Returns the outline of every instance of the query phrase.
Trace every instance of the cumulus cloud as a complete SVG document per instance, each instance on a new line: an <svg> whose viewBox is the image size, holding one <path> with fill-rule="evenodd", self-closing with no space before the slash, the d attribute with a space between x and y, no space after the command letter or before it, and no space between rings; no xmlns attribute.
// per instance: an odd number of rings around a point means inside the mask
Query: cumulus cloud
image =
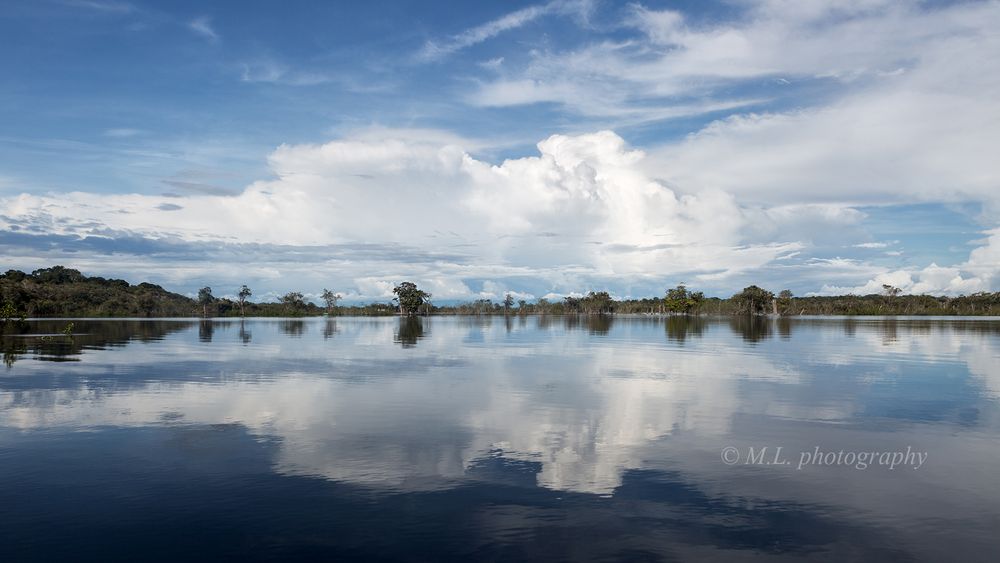
<svg viewBox="0 0 1000 563"><path fill-rule="evenodd" d="M716 190L680 195L640 171L645 154L628 146L620 136L608 131L576 136L554 135L538 144L538 154L494 164L471 156L454 136L429 132L375 130L321 145L285 145L275 150L268 161L276 179L256 182L237 195L225 196L205 192L167 198L151 195L74 193L49 196L23 194L3 199L6 212L0 221L7 227L29 227L51 236L113 238L127 236L210 246L245 244L305 249L334 245L380 244L415 249L411 257L395 254L390 261L332 254L324 261L300 266L351 275L350 284L357 295L385 295L385 285L402 276L418 276L440 298L498 294L497 287L482 283L508 279L502 289L531 293L522 280L543 280L536 294L592 287L603 279L648 279L658 286L665 275L682 274L716 280L762 266L802 248L803 242L748 235L764 230L778 234L788 219L783 211L743 207L731 195ZM418 258L427 253L439 257L433 267Z"/></svg>
<svg viewBox="0 0 1000 563"><path fill-rule="evenodd" d="M940 6L870 0L853 2L746 2L738 18L693 23L683 13L635 6L624 23L639 35L619 42L603 41L564 51L534 51L529 64L518 67L506 61L502 72L484 79L468 97L472 103L485 106L514 106L550 101L575 114L625 126L694 114L724 112L728 115L681 140L650 148L645 171L684 192L718 188L743 199L768 204L819 202L888 204L917 201L986 201L995 208L999 191L992 148L1000 132L1000 74L985 71L1000 54L1000 38L993 31L1000 23L1000 6L995 2L964 2ZM768 110L734 114L733 110L769 101ZM781 88L763 87L769 79Z"/></svg>
<svg viewBox="0 0 1000 563"><path fill-rule="evenodd" d="M552 135L538 143L536 154L494 163L476 155L481 146L473 140L436 130L369 129L327 143L282 145L267 160L274 177L258 181L237 192L199 182L167 180L182 196L73 194L4 196L1 224L21 235L91 238L128 236L130 240L177 241L206 248L288 248L309 255L366 244L400 250L367 259L352 253L298 264L263 250L255 274L269 280L293 272L297 279L336 280L350 296L385 296L387 284L406 275L432 287L436 298L464 298L518 291L529 296L614 287L619 295L660 293L664 283L693 282L726 292L752 277L806 279L823 293L868 292L888 282L909 292L967 292L997 288L1000 192L993 153L1000 131L1000 74L988 71L1000 55L1000 3L964 2L935 5L868 0L840 2L765 0L740 3L731 17L705 22L674 11L631 6L612 39L529 53L527 64L519 54L496 58L465 98L474 105L498 107L550 102L579 118L581 131L596 121L629 126L694 114L725 113L685 137L634 149L613 131ZM864 207L916 203L981 203L986 240L952 263L906 264L895 245L866 232ZM552 14L586 14L588 3L555 2L525 8L425 47L425 58L441 58ZM294 83L301 78L283 66L266 62L244 67L243 80ZM8 253L25 264L42 260L28 245ZM208 38L216 37L206 18L191 25Z"/></svg>

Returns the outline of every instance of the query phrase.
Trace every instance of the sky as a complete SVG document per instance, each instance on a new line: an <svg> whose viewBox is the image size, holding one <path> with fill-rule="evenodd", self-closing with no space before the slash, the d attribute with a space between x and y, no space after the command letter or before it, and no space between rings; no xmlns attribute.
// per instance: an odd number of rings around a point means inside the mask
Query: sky
<svg viewBox="0 0 1000 563"><path fill-rule="evenodd" d="M116 0L5 0L0 11L0 267L28 270L60 264L94 275L157 283L190 296L207 284L223 297L247 283L261 301L295 290L316 298L327 287L351 302L386 301L398 281L413 280L441 303L483 298L551 299L604 289L617 298L657 296L681 282L710 295L727 296L750 284L802 294L878 293L886 283L910 293L959 294L1000 289L1000 11L997 1L751 0L618 3L598 0L531 2L128 2Z"/></svg>

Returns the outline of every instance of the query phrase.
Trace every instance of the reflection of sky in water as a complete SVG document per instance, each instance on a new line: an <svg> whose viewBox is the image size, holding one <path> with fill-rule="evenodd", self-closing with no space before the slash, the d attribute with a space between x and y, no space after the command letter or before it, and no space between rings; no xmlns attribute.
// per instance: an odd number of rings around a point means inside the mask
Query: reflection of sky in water
<svg viewBox="0 0 1000 563"><path fill-rule="evenodd" d="M713 550L767 544L838 545L841 555L851 556L849 543L837 534L860 537L866 554L954 557L957 544L972 557L981 556L1000 520L1000 493L995 476L1000 432L1000 321L799 319L748 323L725 320L618 318L611 322L527 318L370 319L136 323L125 329L106 323L78 321L73 343L38 342L36 337L3 337L11 366L0 374L0 452L59 451L81 442L111 458L130 452L149 472L168 462L191 465L182 471L232 474L265 461L268 471L291 478L309 477L387 495L436 495L437 503L468 502L458 493L471 488L505 496L549 494L582 505L580 518L647 517L668 527L652 534L706 537L685 542L688 556L719 554ZM786 451L916 449L930 453L921 470L747 467L722 465L718 453L725 446L783 446ZM565 517L564 507L539 508L535 501L475 513L477 534L506 533L550 509ZM795 527L831 529L836 521L836 537L808 538ZM37 333L58 332L58 322L32 327Z"/></svg>

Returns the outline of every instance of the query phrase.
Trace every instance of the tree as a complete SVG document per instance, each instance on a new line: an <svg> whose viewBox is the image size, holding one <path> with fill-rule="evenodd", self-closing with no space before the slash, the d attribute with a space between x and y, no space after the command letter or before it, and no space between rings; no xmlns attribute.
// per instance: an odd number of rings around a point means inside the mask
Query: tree
<svg viewBox="0 0 1000 563"><path fill-rule="evenodd" d="M613 309L613 301L608 292L604 291L598 292L590 291L587 295L580 300L580 305L587 314L600 314L611 313Z"/></svg>
<svg viewBox="0 0 1000 563"><path fill-rule="evenodd" d="M16 307L10 303L4 303L2 307L0 307L0 322L7 323L16 320L24 321L25 316L17 311Z"/></svg>
<svg viewBox="0 0 1000 563"><path fill-rule="evenodd" d="M893 298L897 296L901 293L901 289L888 284L883 284L882 286L884 294L889 298Z"/></svg>
<svg viewBox="0 0 1000 563"><path fill-rule="evenodd" d="M774 298L774 294L755 285L752 285L745 288L739 293L734 295L732 298L736 306L736 310L737 314L756 315L766 314Z"/></svg>
<svg viewBox="0 0 1000 563"><path fill-rule="evenodd" d="M412 315L416 313L420 307L425 301L430 299L431 294L419 289L414 283L406 281L394 287L393 292L397 296L392 300L398 303L400 315Z"/></svg>
<svg viewBox="0 0 1000 563"><path fill-rule="evenodd" d="M704 301L704 294L701 292L691 292L682 284L673 289L668 289L664 301L664 305L668 312L686 314L698 313Z"/></svg>
<svg viewBox="0 0 1000 563"><path fill-rule="evenodd" d="M245 305L247 298L251 296L252 292L248 286L244 284L241 288L237 295L238 299L238 303L240 308L240 313L241 317L245 316Z"/></svg>
<svg viewBox="0 0 1000 563"><path fill-rule="evenodd" d="M202 305L203 309L203 316L208 317L207 310L208 306L213 303L214 299L211 287L206 286L200 289L198 293L198 302Z"/></svg>
<svg viewBox="0 0 1000 563"><path fill-rule="evenodd" d="M328 315L332 315L334 310L342 296L329 290L324 288L322 294L322 298L326 304Z"/></svg>
<svg viewBox="0 0 1000 563"><path fill-rule="evenodd" d="M793 293L789 289L784 289L779 293L778 298L778 302L781 308L783 314L787 314L789 309L792 304Z"/></svg>
<svg viewBox="0 0 1000 563"><path fill-rule="evenodd" d="M291 316L298 316L306 306L304 299L304 295L300 292L289 292L281 297L281 301L285 306Z"/></svg>
<svg viewBox="0 0 1000 563"><path fill-rule="evenodd" d="M504 307L504 311L505 315L509 314L510 310L514 304L514 300L513 296L508 292L505 296L503 303Z"/></svg>

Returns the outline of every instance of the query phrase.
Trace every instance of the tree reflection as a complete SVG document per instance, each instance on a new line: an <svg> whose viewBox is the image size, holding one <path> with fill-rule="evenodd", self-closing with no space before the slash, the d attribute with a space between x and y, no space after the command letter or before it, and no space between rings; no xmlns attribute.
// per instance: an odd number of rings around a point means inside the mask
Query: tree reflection
<svg viewBox="0 0 1000 563"><path fill-rule="evenodd" d="M596 315L588 315L586 318L586 327L591 335L606 335L608 334L613 323L613 318L611 315L603 314L598 314Z"/></svg>
<svg viewBox="0 0 1000 563"><path fill-rule="evenodd" d="M199 323L199 341L202 342L208 343L212 342L214 331L214 323L210 320L201 320Z"/></svg>
<svg viewBox="0 0 1000 563"><path fill-rule="evenodd" d="M291 319L287 320L282 320L279 324L280 330L288 336L296 338L301 337L305 330L305 321L297 319Z"/></svg>
<svg viewBox="0 0 1000 563"><path fill-rule="evenodd" d="M32 354L34 359L41 361L73 361L87 349L102 349L112 346L121 345L133 340L146 342L160 340L167 334L190 327L192 322L163 321L106 320L75 319L71 335L66 333L67 322L63 320L39 320L27 321L15 326L7 326L4 334L0 334L4 363L9 368L24 355Z"/></svg>
<svg viewBox="0 0 1000 563"><path fill-rule="evenodd" d="M324 340L328 340L338 333L339 331L336 320L332 319L327 319L324 325L323 334Z"/></svg>
<svg viewBox="0 0 1000 563"><path fill-rule="evenodd" d="M858 323L855 317L849 317L844 320L843 325L844 334L849 337L854 337L856 333Z"/></svg>
<svg viewBox="0 0 1000 563"><path fill-rule="evenodd" d="M397 330L395 334L394 341L400 343L403 348L410 348L415 347L419 339L423 338L425 334L422 317L409 316L400 318Z"/></svg>
<svg viewBox="0 0 1000 563"><path fill-rule="evenodd" d="M585 329L592 335L607 335L613 323L613 316L604 314L568 314L561 317L566 331L572 331L580 329ZM539 328L547 328L548 324L543 325L540 318Z"/></svg>
<svg viewBox="0 0 1000 563"><path fill-rule="evenodd" d="M244 320L241 320L238 335L239 338L243 344L249 344L252 338L252 333L246 329L246 325Z"/></svg>
<svg viewBox="0 0 1000 563"><path fill-rule="evenodd" d="M898 321L894 318L889 318L881 322L879 327L880 329L883 344L886 345L894 343L898 340ZM912 322L908 325L913 326Z"/></svg>
<svg viewBox="0 0 1000 563"><path fill-rule="evenodd" d="M772 337L773 333L774 323L770 318L754 315L741 315L730 318L730 327L735 333L740 334L744 341L752 343L756 343Z"/></svg>
<svg viewBox="0 0 1000 563"><path fill-rule="evenodd" d="M5 338L3 344L3 360L5 365L8 369L12 368L14 363L18 360L20 356L27 353L27 345L23 340L11 338Z"/></svg>
<svg viewBox="0 0 1000 563"><path fill-rule="evenodd" d="M779 336L783 340L790 340L791 336L792 328L792 319L785 317L780 317L775 320Z"/></svg>
<svg viewBox="0 0 1000 563"><path fill-rule="evenodd" d="M687 340L689 336L701 337L708 323L706 319L696 316L668 316L665 322L665 329L668 340L682 344Z"/></svg>

